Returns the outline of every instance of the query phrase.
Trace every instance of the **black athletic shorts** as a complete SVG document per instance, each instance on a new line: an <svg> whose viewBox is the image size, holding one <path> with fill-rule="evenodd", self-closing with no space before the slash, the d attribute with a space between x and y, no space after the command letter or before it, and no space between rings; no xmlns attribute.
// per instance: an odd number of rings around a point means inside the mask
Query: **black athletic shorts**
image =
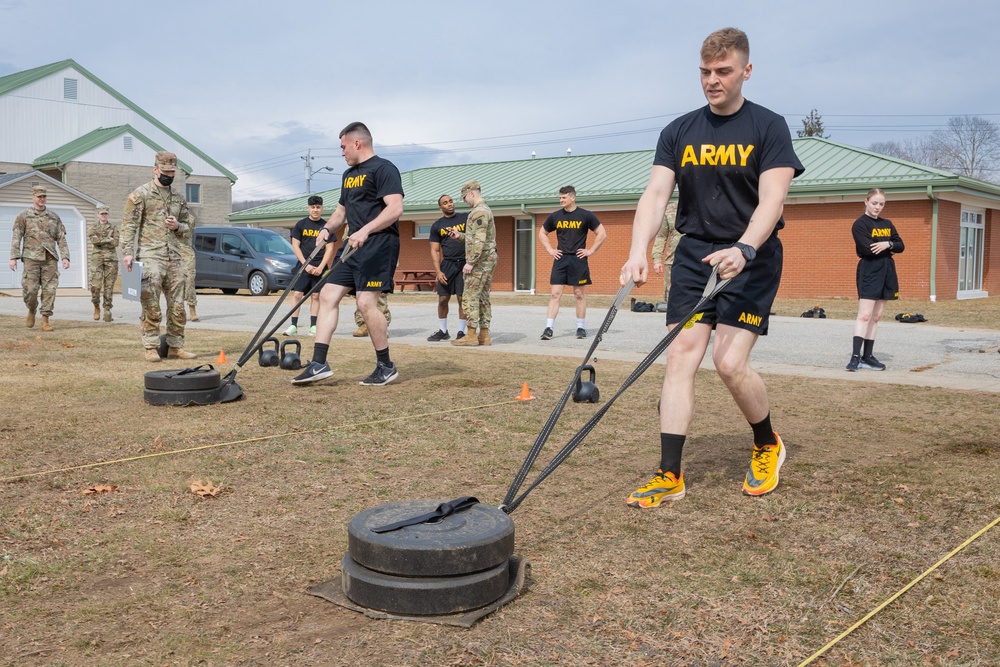
<svg viewBox="0 0 1000 667"><path fill-rule="evenodd" d="M443 285L439 282L435 283L438 296L462 295L464 291L464 275L463 273L464 263L462 263L446 260L442 260L441 265L441 269L449 284Z"/></svg>
<svg viewBox="0 0 1000 667"><path fill-rule="evenodd" d="M550 280L551 285L585 286L591 284L589 266L587 258L580 258L573 254L563 254L559 259L555 260L551 271Z"/></svg>
<svg viewBox="0 0 1000 667"><path fill-rule="evenodd" d="M859 299L882 300L897 300L899 296L898 279L894 262L891 256L869 260L859 260L857 267L857 287Z"/></svg>
<svg viewBox="0 0 1000 667"><path fill-rule="evenodd" d="M328 283L351 288L352 292L365 291L392 292L393 288L393 276L398 260L400 244L397 236L386 233L369 236L365 243L343 262L336 262L327 279ZM338 250L338 260L346 242Z"/></svg>
<svg viewBox="0 0 1000 667"><path fill-rule="evenodd" d="M782 245L777 236L771 236L757 251L755 259L719 293L715 300L708 303L703 312L694 316L693 321L709 324L714 328L718 323L744 329L766 336L770 311L780 283L783 261ZM671 274L671 281L666 320L667 324L675 324L688 314L701 298L712 270L712 266L700 260L716 251L730 247L732 243L713 243L683 235L677 248Z"/></svg>
<svg viewBox="0 0 1000 667"><path fill-rule="evenodd" d="M315 285L323 281L324 279L322 274L318 275L313 275L305 271L303 271L293 287L293 292L306 293ZM296 264L295 273L301 268L301 264Z"/></svg>

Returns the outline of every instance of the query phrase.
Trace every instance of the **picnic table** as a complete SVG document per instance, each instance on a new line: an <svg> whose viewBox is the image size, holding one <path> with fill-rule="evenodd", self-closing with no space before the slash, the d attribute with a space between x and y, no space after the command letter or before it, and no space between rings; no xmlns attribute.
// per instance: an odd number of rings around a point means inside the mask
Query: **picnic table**
<svg viewBox="0 0 1000 667"><path fill-rule="evenodd" d="M429 270L407 270L396 271L403 276L394 280L395 285L399 287L400 292L405 292L407 286L414 287L416 291L422 291L425 286L429 290L434 290L437 284L436 273L433 269Z"/></svg>

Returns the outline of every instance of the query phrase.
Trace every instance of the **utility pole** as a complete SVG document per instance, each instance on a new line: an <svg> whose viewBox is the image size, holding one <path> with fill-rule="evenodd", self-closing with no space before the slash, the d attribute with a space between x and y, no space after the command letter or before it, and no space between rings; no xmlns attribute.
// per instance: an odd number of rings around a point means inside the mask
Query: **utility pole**
<svg viewBox="0 0 1000 667"><path fill-rule="evenodd" d="M311 165L311 149L307 149L307 153L305 156L301 156L305 163L305 171L306 187L307 195L311 194L311 178L312 174Z"/></svg>

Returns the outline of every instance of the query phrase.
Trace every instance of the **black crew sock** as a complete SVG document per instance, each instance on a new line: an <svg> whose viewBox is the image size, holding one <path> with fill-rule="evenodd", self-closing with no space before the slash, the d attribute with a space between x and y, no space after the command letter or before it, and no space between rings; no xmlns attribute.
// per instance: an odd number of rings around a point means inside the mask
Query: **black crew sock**
<svg viewBox="0 0 1000 667"><path fill-rule="evenodd" d="M686 439L685 435L661 433L661 455L660 470L664 473L669 472L673 473L675 477L679 478L681 473L681 460L683 447Z"/></svg>
<svg viewBox="0 0 1000 667"><path fill-rule="evenodd" d="M316 326L317 320L317 316L311 316L310 319L310 325L312 326Z"/></svg>
<svg viewBox="0 0 1000 667"><path fill-rule="evenodd" d="M326 363L329 348L329 344L314 343L313 361L321 365Z"/></svg>
<svg viewBox="0 0 1000 667"><path fill-rule="evenodd" d="M381 350L376 350L377 361L382 363L387 366L391 366L392 365L389 354L389 350L388 346Z"/></svg>
<svg viewBox="0 0 1000 667"><path fill-rule="evenodd" d="M755 424L750 424L753 430L755 447L776 444L777 440L771 425L770 416L770 412L763 420Z"/></svg>
<svg viewBox="0 0 1000 667"><path fill-rule="evenodd" d="M853 346L852 356L860 356L862 347L864 340L861 336L854 336L852 340Z"/></svg>
<svg viewBox="0 0 1000 667"><path fill-rule="evenodd" d="M862 357L868 357L872 356L873 349L874 343L874 339L869 340L865 338L863 347L864 351Z"/></svg>
<svg viewBox="0 0 1000 667"><path fill-rule="evenodd" d="M291 325L296 326L297 326L298 322L298 316L293 316L291 319Z"/></svg>

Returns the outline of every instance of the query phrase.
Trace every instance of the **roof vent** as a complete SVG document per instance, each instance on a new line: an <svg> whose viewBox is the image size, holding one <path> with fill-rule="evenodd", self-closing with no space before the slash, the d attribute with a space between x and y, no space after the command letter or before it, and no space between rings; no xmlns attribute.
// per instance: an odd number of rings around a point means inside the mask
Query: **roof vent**
<svg viewBox="0 0 1000 667"><path fill-rule="evenodd" d="M125 135L123 138L123 149L126 151L133 151L133 137L129 135Z"/></svg>
<svg viewBox="0 0 1000 667"><path fill-rule="evenodd" d="M78 79L64 78L64 99L71 100L77 100Z"/></svg>
<svg viewBox="0 0 1000 667"><path fill-rule="evenodd" d="M566 151L567 156L571 156L572 152L571 148L567 148Z"/></svg>

